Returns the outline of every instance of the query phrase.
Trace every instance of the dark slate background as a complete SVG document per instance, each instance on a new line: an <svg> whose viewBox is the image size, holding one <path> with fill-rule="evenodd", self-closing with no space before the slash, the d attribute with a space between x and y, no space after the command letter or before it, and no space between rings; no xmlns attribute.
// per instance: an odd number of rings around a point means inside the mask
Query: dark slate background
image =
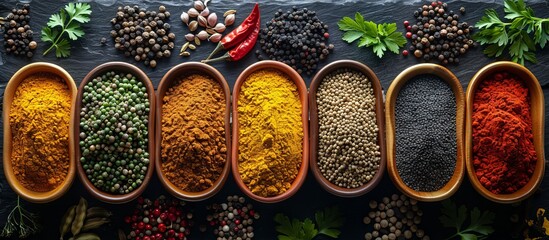
<svg viewBox="0 0 549 240"><path fill-rule="evenodd" d="M109 21L115 14L117 6L137 4L155 11L162 2L172 14L172 32L176 33L176 52L184 42L184 35L187 31L179 20L179 15L191 7L193 1L157 1L141 0L133 1L99 0L91 2L93 12L91 22L85 25L86 38L72 43L71 58L56 59L53 53L45 57L41 55L48 46L39 40L40 27L45 25L49 16L65 5L67 1L36 1L31 2L31 26L39 45L35 57L30 60L5 54L2 47L0 66L0 87L2 93L11 76L21 67L32 62L44 61L60 65L70 73L78 85L86 74L97 65L110 61L124 61L134 64L146 72L156 87L163 75L172 67L182 62L202 60L215 46L207 42L193 52L190 58L181 58L174 53L170 59L160 60L156 69L148 68L116 51L109 34L111 27ZM335 45L335 51L319 67L340 59L353 59L368 65L378 76L385 90L402 70L420 62L413 58L389 53L381 60L372 54L371 49L359 49L353 44L349 45L341 40L342 33L337 28L336 22L343 16L353 16L357 10L367 19L377 22L397 22L399 31L405 32L401 22L413 19L412 13L426 1L410 1L396 0L363 2L351 0L298 1L260 0L260 6L263 24L271 19L277 9L289 10L293 4L316 11L321 20L330 26L330 42ZM367 228L361 220L369 211L368 202L398 192L386 174L383 180L375 190L363 196L350 199L337 197L323 191L310 172L306 181L299 192L290 199L278 204L268 204L253 203L262 216L255 226L256 239L276 239L272 217L279 211L294 217L313 217L315 211L327 206L338 205L346 216L346 223L343 227L340 239L362 239ZM520 204L505 205L489 202L473 190L466 178L453 199L460 204L496 212L495 232L491 239L519 239L525 226L525 216L532 217L538 207L549 207L548 195L549 181L547 175L537 194ZM59 220L67 207L77 202L80 196L87 198L92 206L103 206L114 211L113 223L100 232L105 239L116 239L116 229L123 226L122 216L130 213L133 203L122 205L110 205L94 200L76 177L72 187L64 197L48 204L27 204L28 208L39 214L43 230L37 239L58 239ZM496 60L487 58L481 53L482 48L476 48L461 58L461 65L452 65L448 68L460 79L465 90L470 79L481 67ZM425 213L421 226L432 239L442 239L451 236L453 229L443 228L438 220L441 203L420 203ZM501 16L503 12L502 1L485 0L480 2L462 1L449 1L449 8L457 12L460 6L465 6L468 12L461 19L472 24L479 20L486 8L496 8ZM205 217L205 205L222 201L227 195L242 194L231 176L222 191L212 198L202 202L188 204L194 209L196 222L201 224ZM211 10L220 16L228 9L238 9L236 24L240 23L254 5L248 1L214 0L209 5ZM538 78L544 91L545 98L549 98L549 47L537 54L539 63L526 65ZM225 76L231 88L240 72L257 60L253 53L238 62L215 63L215 67ZM7 214L14 202L14 195L0 170L0 226L4 225ZM549 17L549 1L528 1L539 17ZM144 195L153 198L166 193L155 176L149 185ZM0 4L0 15L6 16L12 7L22 4L12 0L2 0ZM189 239L215 239L210 232L200 233L196 226ZM514 213L520 217L518 223L511 223L510 218ZM101 46L100 40L103 36L109 40L107 46ZM304 76L304 80L309 84L312 76ZM546 147L549 142L545 135Z"/></svg>

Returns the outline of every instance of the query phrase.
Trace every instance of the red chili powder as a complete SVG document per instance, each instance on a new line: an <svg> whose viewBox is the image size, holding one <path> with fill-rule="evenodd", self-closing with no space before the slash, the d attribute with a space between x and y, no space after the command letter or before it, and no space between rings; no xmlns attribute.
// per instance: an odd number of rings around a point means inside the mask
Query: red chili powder
<svg viewBox="0 0 549 240"><path fill-rule="evenodd" d="M530 100L529 91L522 80L513 75L506 72L499 72L489 77L482 82L474 95L472 121L473 157L475 172L482 185L490 191L496 194L506 194L513 193L527 184L533 174L536 163L536 154L533 142L532 124L530 110Z"/></svg>

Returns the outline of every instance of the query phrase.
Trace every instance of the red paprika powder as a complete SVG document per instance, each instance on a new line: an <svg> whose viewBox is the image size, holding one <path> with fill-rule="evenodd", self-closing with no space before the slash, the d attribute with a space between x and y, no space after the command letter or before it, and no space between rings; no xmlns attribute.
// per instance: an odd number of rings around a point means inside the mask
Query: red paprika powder
<svg viewBox="0 0 549 240"><path fill-rule="evenodd" d="M532 124L530 110L530 100L529 91L524 82L513 75L506 72L499 72L482 81L474 95L472 121L473 153L473 160L476 176L484 187L496 194L506 194L513 193L527 184L533 174L536 163L536 154L533 142Z"/></svg>

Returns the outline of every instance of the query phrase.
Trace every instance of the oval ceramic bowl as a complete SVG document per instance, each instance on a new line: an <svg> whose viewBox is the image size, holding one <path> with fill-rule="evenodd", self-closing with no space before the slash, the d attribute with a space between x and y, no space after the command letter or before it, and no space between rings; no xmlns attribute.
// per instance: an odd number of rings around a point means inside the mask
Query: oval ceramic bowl
<svg viewBox="0 0 549 240"><path fill-rule="evenodd" d="M4 173L9 184L14 191L25 200L36 203L43 203L50 202L62 196L70 187L74 179L75 171L75 148L73 136L74 128L73 121L75 117L73 113L74 105L76 99L77 91L76 85L69 73L57 65L43 62L39 62L29 64L23 67L14 74L10 80L4 92L3 106L4 132L3 163ZM69 162L65 163L69 165L68 173L64 181L56 188L47 192L37 192L29 190L20 184L13 172L11 163L12 135L9 119L9 115L14 95L21 82L31 75L44 72L54 74L60 77L65 81L71 93L71 112L65 113L70 115L69 134Z"/></svg>
<svg viewBox="0 0 549 240"><path fill-rule="evenodd" d="M142 81L147 89L148 98L150 105L150 109L148 121L148 141L149 163L148 169L142 184L135 190L127 194L110 194L99 189L94 186L87 177L80 161L81 155L80 147L75 148L78 175L87 190L96 198L104 202L118 204L129 202L139 196L146 188L152 176L154 170L155 144L154 131L155 127L154 123L155 117L155 94L153 86L146 74L138 68L133 65L123 62L108 62L98 66L90 71L84 78L79 87L75 110L75 113L78 117L82 106L82 97L84 88L90 80L109 71L113 71L121 73L129 73L135 76L140 81ZM79 141L80 127L75 127L74 134L74 138L77 144ZM80 118L76 117L74 121L74 126L80 126Z"/></svg>
<svg viewBox="0 0 549 240"><path fill-rule="evenodd" d="M356 61L350 60L340 60L329 64L320 70L314 77L311 83L309 98L310 114L310 136L311 140L310 145L310 167L316 179L323 188L332 194L343 197L354 197L362 195L370 191L376 187L381 180L386 167L385 148L385 117L383 109L383 99L382 88L379 80L373 71L365 65ZM362 186L355 188L343 188L336 185L327 180L322 174L318 166L318 137L319 131L318 110L316 94L320 84L326 76L335 71L344 68L354 70L360 72L366 76L372 84L376 101L375 112L376 110L376 120L379 131L378 132L377 144L380 148L381 158L379 169L371 180Z"/></svg>
<svg viewBox="0 0 549 240"><path fill-rule="evenodd" d="M454 74L444 67L439 65L426 63L416 65L408 68L399 74L392 83L387 91L386 106L385 112L386 116L387 162L388 174L399 190L410 197L420 201L430 202L443 200L449 197L455 193L459 187L463 178L465 165L464 160L464 144L463 140L464 130L465 99L461 84ZM451 88L455 96L456 104L456 144L457 148L456 155L456 166L453 174L449 181L440 190L429 192L417 191L407 186L402 180L398 172L396 165L395 106L396 100L401 88L405 85L407 81L419 75L428 74L437 76L445 81Z"/></svg>
<svg viewBox="0 0 549 240"><path fill-rule="evenodd" d="M181 199L189 201L197 201L204 200L216 194L223 186L229 174L230 168L230 156L231 142L230 133L231 129L230 122L230 89L224 77L219 71L207 64L196 62L189 62L180 64L176 66L166 73L160 82L157 92L156 107L157 107L156 116L156 171L164 187L173 195ZM198 74L207 75L219 83L223 90L225 95L225 111L223 112L224 116L226 147L227 151L226 156L226 162L220 177L214 182L213 186L205 190L198 192L189 192L179 188L169 181L162 170L161 146L162 136L162 115L163 99L167 91L172 87L174 83L182 78L192 74Z"/></svg>
<svg viewBox="0 0 549 240"><path fill-rule="evenodd" d="M309 156L308 123L308 97L307 88L302 78L297 72L287 65L280 62L268 60L264 60L251 65L242 72L237 79L233 91L233 119L232 152L232 170L236 183L243 192L254 200L265 203L274 203L282 201L292 196L299 190L305 179L308 169ZM249 188L245 184L240 176L238 163L239 159L238 153L239 143L238 101L241 87L251 73L264 69L274 69L284 73L296 84L299 94L302 107L302 113L301 115L303 127L303 153L301 167L296 178L287 191L274 197L264 197L253 194Z"/></svg>
<svg viewBox="0 0 549 240"><path fill-rule="evenodd" d="M467 173L474 188L482 195L489 200L500 203L514 203L525 199L533 193L539 187L544 176L545 167L544 148L544 95L537 79L527 68L512 62L502 61L489 64L481 69L472 78L468 86L466 96L467 101L466 114L466 140L465 144ZM524 81L529 90L530 96L531 115L534 146L536 151L537 161L534 172L528 183L523 187L517 191L511 194L495 194L486 189L480 182L476 176L473 164L472 119L474 94L482 81L493 74L501 71L505 71L515 75Z"/></svg>

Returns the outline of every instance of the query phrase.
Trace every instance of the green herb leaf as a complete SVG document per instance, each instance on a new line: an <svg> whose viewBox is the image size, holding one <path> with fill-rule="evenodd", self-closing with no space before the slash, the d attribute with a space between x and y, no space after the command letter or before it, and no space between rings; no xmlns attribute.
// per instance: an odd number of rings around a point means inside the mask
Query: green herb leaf
<svg viewBox="0 0 549 240"><path fill-rule="evenodd" d="M51 47L46 50L43 55L48 54L54 47L56 57L66 57L70 56L70 43L68 39L73 40L80 38L85 34L80 24L90 22L91 6L87 3L69 3L62 9L58 13L51 16L46 26L42 28L41 37L44 42L48 42L52 44Z"/></svg>
<svg viewBox="0 0 549 240"><path fill-rule="evenodd" d="M70 49L71 47L69 42L67 39L63 39L55 45L56 47L56 51L55 53L58 58L71 56L70 55Z"/></svg>
<svg viewBox="0 0 549 240"><path fill-rule="evenodd" d="M275 215L274 221L278 224L275 228L277 232L281 233L284 235L279 235L278 238L280 240L287 240L285 239L291 240L302 239L302 238L304 234L302 229L302 225L303 225L299 220L295 219L292 221L286 216L280 213Z"/></svg>
<svg viewBox="0 0 549 240"><path fill-rule="evenodd" d="M318 233L317 229L315 228L315 224L313 223L311 219L307 218L303 221L303 226L302 226L304 233L304 239L313 239Z"/></svg>
<svg viewBox="0 0 549 240"><path fill-rule="evenodd" d="M362 15L357 12L354 20L349 17L343 17L338 23L339 29L346 32L343 35L342 40L351 43L358 40L358 47L372 47L373 52L380 58L382 58L386 49L398 55L400 47L406 45L406 39L403 37L401 32L396 32L397 28L396 23L387 23L377 24L371 21L365 21Z"/></svg>
<svg viewBox="0 0 549 240"><path fill-rule="evenodd" d="M488 235L494 232L494 229L489 225L492 224L495 217L495 214L491 212L486 211L481 213L479 209L475 207L471 212L471 224L468 230L473 231L479 233L483 235Z"/></svg>
<svg viewBox="0 0 549 240"><path fill-rule="evenodd" d="M315 215L315 219L318 225L319 233L329 236L333 238L337 238L341 232L337 229L343 225L344 221L343 217L339 210L338 206L333 206L335 207L327 208L323 211L317 212Z"/></svg>
<svg viewBox="0 0 549 240"><path fill-rule="evenodd" d="M481 30L472 37L482 45L488 45L484 53L490 57L499 57L506 49L512 61L514 61L524 65L525 60L534 63L538 63L535 54L537 44L543 49L549 41L549 18L545 19L536 17L533 10L525 4L523 0L504 0L504 5L505 19L511 20L511 22L503 22L494 9L489 9L485 11L485 15L474 25Z"/></svg>
<svg viewBox="0 0 549 240"><path fill-rule="evenodd" d="M458 208L456 204L450 200L446 200L442 202L441 215L439 219L443 226L456 229L456 233L448 239L453 239L453 237L458 236L463 240L471 240L484 239L495 231L491 225L495 217L495 213L488 211L481 212L476 206L470 213L470 220L469 225L464 225L468 217L468 210L463 204Z"/></svg>

